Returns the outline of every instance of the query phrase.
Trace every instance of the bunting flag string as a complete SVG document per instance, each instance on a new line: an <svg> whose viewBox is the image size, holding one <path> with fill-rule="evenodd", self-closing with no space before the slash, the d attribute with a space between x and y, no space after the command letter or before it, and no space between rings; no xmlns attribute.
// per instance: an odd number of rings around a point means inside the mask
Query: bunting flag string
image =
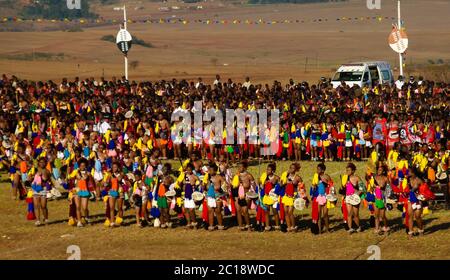
<svg viewBox="0 0 450 280"><path fill-rule="evenodd" d="M191 20L180 18L139 19L135 20L131 19L127 20L129 24L179 24L183 25L194 24L217 25L219 24L224 25L265 25L288 24L319 23L336 21L339 22L373 21L394 20L398 20L394 17L382 16L343 17L333 18L299 19L271 20L263 19L254 20L248 19L243 20L237 19L197 19ZM5 17L0 19L0 24L13 22L14 23L60 23L93 24L119 24L123 21L114 19L70 19L66 18L62 19L44 19L38 18L28 19L17 17Z"/></svg>

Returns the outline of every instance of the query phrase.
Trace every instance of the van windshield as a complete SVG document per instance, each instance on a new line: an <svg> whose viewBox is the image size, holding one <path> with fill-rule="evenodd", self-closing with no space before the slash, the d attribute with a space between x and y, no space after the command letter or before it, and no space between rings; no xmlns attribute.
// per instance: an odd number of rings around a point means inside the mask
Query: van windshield
<svg viewBox="0 0 450 280"><path fill-rule="evenodd" d="M333 81L361 81L363 73L364 72L337 72L333 78Z"/></svg>
<svg viewBox="0 0 450 280"><path fill-rule="evenodd" d="M387 70L383 70L381 71L382 75L384 81L390 81L390 72Z"/></svg>

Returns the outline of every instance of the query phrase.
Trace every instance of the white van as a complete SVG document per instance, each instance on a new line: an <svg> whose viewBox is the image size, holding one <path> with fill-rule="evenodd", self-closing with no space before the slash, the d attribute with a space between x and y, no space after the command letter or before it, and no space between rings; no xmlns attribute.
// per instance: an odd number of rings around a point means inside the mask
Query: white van
<svg viewBox="0 0 450 280"><path fill-rule="evenodd" d="M394 84L394 79L392 70L389 63L382 61L374 61L370 62L360 62L345 64L339 67L332 80L332 84L335 89L340 85L342 80L351 87L355 84L362 88L366 83L371 87L378 84L387 84L391 85Z"/></svg>

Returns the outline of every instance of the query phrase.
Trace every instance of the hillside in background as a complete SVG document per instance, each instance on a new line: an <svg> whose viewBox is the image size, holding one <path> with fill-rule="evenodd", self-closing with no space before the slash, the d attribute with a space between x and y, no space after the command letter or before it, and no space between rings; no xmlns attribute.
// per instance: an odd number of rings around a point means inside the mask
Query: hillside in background
<svg viewBox="0 0 450 280"><path fill-rule="evenodd" d="M243 4L298 4L321 3L346 2L349 0L241 0L243 1L236 0L208 1L200 0L171 0L167 1L159 0L123 1L117 0L81 0L82 4L82 9L78 10L72 10L68 9L65 0L0 0L0 17L13 17L32 18L55 19L61 19L66 18L70 19L87 18L96 18L101 17L105 7L126 3L130 6L142 7L150 3L158 4L161 6L199 4L203 6L207 5L235 5L239 6Z"/></svg>
<svg viewBox="0 0 450 280"><path fill-rule="evenodd" d="M43 22L18 21L0 22L0 28L11 30L1 33L3 46L0 50L0 74L16 75L28 79L59 79L63 77L116 76L123 74L123 56L112 41L118 30L122 16L120 9L122 3L127 2L128 19L135 20L153 19L148 22L130 22L128 29L133 36L152 44L153 48L135 44L129 54L130 68L130 78L137 80L148 80L178 78L195 79L201 76L206 81L214 81L216 73L228 78L240 80L249 75L254 82L272 82L276 79L282 81L289 77L310 82L317 82L317 77L333 75L339 65L352 61L384 60L390 63L398 76L398 55L388 46L388 37L397 16L397 1L383 1L381 10L367 10L366 1L354 0L313 4L266 4L248 5L248 0L241 0L244 4L235 3L240 0L215 0L192 5L173 0L166 2L147 0L121 0L105 5L99 1L89 0L91 10L107 21L116 20L112 23ZM429 79L449 81L450 63L449 51L450 37L448 13L450 2L446 0L403 0L402 5L402 16L410 42L406 57L405 76L419 74ZM256 24L261 18L266 24ZM180 19L189 21L185 25ZM4 11L0 6L0 14ZM163 20L170 19L170 23Z"/></svg>
<svg viewBox="0 0 450 280"><path fill-rule="evenodd" d="M105 5L115 4L119 0L81 0L81 5L82 9L75 9L71 10L67 8L67 2L64 0L41 0L37 1L29 0L0 0L0 16L5 17L39 18L48 19L59 19L66 18L70 19L85 18L97 18L98 16L92 9L92 4Z"/></svg>
<svg viewBox="0 0 450 280"><path fill-rule="evenodd" d="M19 15L28 18L60 19L63 18L73 19L76 18L97 18L98 15L90 11L90 5L89 0L81 0L81 9L68 9L66 1L56 0L39 0L24 6Z"/></svg>

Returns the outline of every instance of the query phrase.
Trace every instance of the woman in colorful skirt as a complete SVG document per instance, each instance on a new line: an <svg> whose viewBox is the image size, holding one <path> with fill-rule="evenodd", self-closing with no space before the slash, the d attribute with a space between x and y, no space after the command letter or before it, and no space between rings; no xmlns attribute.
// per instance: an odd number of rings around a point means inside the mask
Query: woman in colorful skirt
<svg viewBox="0 0 450 280"><path fill-rule="evenodd" d="M380 161L377 165L377 171L376 175L372 177L373 179L374 190L375 200L375 233L378 234L389 231L389 228L387 224L386 212L385 199L386 199L385 194L386 188L389 182L387 175L387 167L384 163ZM383 222L383 227L380 226L381 222ZM369 182L370 184L373 182Z"/></svg>
<svg viewBox="0 0 450 280"><path fill-rule="evenodd" d="M41 225L41 212L42 210L43 220L42 224L46 224L48 221L47 195L47 193L51 185L51 176L50 172L46 169L47 163L46 158L40 158L38 162L38 167L32 183L33 199L34 208L37 213L37 220L35 223L36 227Z"/></svg>
<svg viewBox="0 0 450 280"><path fill-rule="evenodd" d="M133 190L133 194L132 196L134 204L136 219L136 223L138 227L143 228L143 221L148 223L147 207L148 191L147 187L142 179L142 174L139 170L134 173L136 180L134 183Z"/></svg>
<svg viewBox="0 0 450 280"><path fill-rule="evenodd" d="M114 162L112 165L111 173L108 177L106 184L109 190L108 192L107 213L107 219L110 227L120 226L123 216L119 215L121 211L123 215L123 209L122 212L119 204L119 214L116 219L116 207L117 203L120 198L120 190L121 186L120 185L123 179L123 175L120 169L118 162ZM105 225L109 225L106 221Z"/></svg>
<svg viewBox="0 0 450 280"><path fill-rule="evenodd" d="M223 190L224 186L228 189L230 188L226 182L224 177L217 173L218 168L216 164L213 163L209 165L209 170L206 178L207 180L205 185L207 192L208 223L209 222L208 230L212 232L215 228L214 223L214 216L216 216L218 224L217 228L220 230L224 230L222 210L223 208L223 201L227 194Z"/></svg>
<svg viewBox="0 0 450 280"><path fill-rule="evenodd" d="M170 190L169 189L173 181L172 177L168 174L171 172L171 164L166 163L161 170L161 174L159 174L161 178L157 183L157 187L156 191L157 197L157 203L159 210L161 214L160 219L161 228L171 228L172 224L170 221L170 211L168 199L166 196L166 192Z"/></svg>
<svg viewBox="0 0 450 280"><path fill-rule="evenodd" d="M423 209L428 206L428 200L434 199L434 195L429 188L428 184L421 178L424 176L417 168L411 168L409 172L410 172L409 186L409 197L408 204L406 221L408 229L408 236L410 237L418 235L422 236L424 233L424 224L422 219ZM414 219L417 224L417 231L414 230Z"/></svg>
<svg viewBox="0 0 450 280"><path fill-rule="evenodd" d="M329 228L326 193L329 188L332 184L331 177L325 173L326 167L324 163L317 164L317 173L314 174L310 191L312 202L312 222L311 229L312 233L317 234L324 232L328 232ZM325 224L325 227L322 227L322 218Z"/></svg>
<svg viewBox="0 0 450 280"><path fill-rule="evenodd" d="M238 168L238 172L233 178L231 185L231 197L235 207L236 211L236 216L238 224L240 230L246 230L250 229L250 223L249 208L251 207L252 201L246 197L246 193L253 189L254 181L253 177L247 170L248 162L244 160L239 163Z"/></svg>
<svg viewBox="0 0 450 280"><path fill-rule="evenodd" d="M348 163L346 168L346 172L348 177L348 180L345 187L346 193L346 201L347 213L348 217L347 218L347 222L349 229L348 231L350 234L356 232L352 227L353 220L357 227L356 233L362 231L360 224L359 215L359 208L361 201L361 195L364 191L364 184L359 176L355 175L356 170L356 166L352 163Z"/></svg>
<svg viewBox="0 0 450 280"><path fill-rule="evenodd" d="M288 232L292 232L297 230L294 214L294 203L295 193L298 191L297 188L299 184L303 183L302 179L297 173L300 169L300 164L298 163L291 164L288 172L284 172L281 177L280 181L283 186L285 190L283 198L282 197L282 202L284 206L285 214L285 218Z"/></svg>
<svg viewBox="0 0 450 280"><path fill-rule="evenodd" d="M29 169L28 168L30 160L31 162L30 156L25 153L25 145L21 143L18 143L16 153L12 157L10 172L12 175L12 197L15 201L18 197L22 200L23 194L22 196L23 191L26 195L26 186L29 181L28 174Z"/></svg>
<svg viewBox="0 0 450 280"><path fill-rule="evenodd" d="M275 229L280 229L280 224L279 217L277 209L273 207L275 202L274 202L273 198L269 195L274 188L279 184L279 176L275 175L276 167L276 163L270 163L266 170L264 181L260 181L264 186L264 196L262 201L265 207L265 231L271 231L270 218L270 212L272 211L275 223Z"/></svg>
<svg viewBox="0 0 450 280"><path fill-rule="evenodd" d="M89 185L92 184L93 180L92 176L87 170L87 160L83 158L78 162L79 166L75 178L77 179L75 180L76 192L74 196L77 212L77 226L82 227L89 221L88 217L89 217L88 203L91 196L89 189Z"/></svg>
<svg viewBox="0 0 450 280"><path fill-rule="evenodd" d="M187 164L183 180L178 181L177 184L182 184L182 188L184 192L184 197L183 210L187 223L187 228L196 228L197 226L196 218L195 213L196 205L192 197L196 185L199 180L197 176L193 172L194 167L191 163Z"/></svg>

